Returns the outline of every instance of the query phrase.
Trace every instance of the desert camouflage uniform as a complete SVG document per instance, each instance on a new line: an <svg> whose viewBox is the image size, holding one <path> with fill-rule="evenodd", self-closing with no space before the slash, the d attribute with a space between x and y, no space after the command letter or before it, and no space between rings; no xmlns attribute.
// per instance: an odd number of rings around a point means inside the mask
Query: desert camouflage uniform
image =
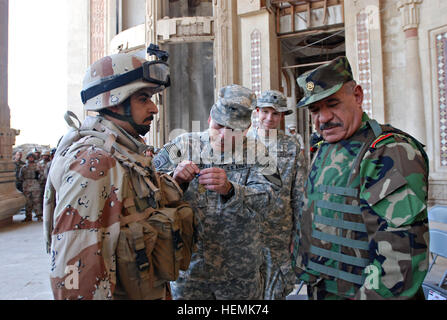
<svg viewBox="0 0 447 320"><path fill-rule="evenodd" d="M295 233L294 227L301 212L305 177L305 162L304 157L300 150L299 142L293 137L286 135L282 130L270 130L270 134L277 133L273 136L261 136L257 134L256 128L251 128L247 134L247 136L255 138L263 143L268 149L270 154L276 159L279 172L282 182L282 187L275 196L275 202L271 210L267 215L264 222L262 232L264 260L262 267L265 288L264 293L264 299L268 300L279 299L284 299L293 289L296 282L296 277L291 264L291 255L290 248L291 242Z"/></svg>
<svg viewBox="0 0 447 320"><path fill-rule="evenodd" d="M124 206L124 199L145 196L156 205L146 185L141 183L140 176L131 168L141 165L140 170L147 170L150 174L149 178L153 181L155 172L151 164L152 158L142 156L146 145L132 137L109 121L97 115L97 117L87 117L80 131L94 130L110 138L105 142L95 136L89 135L81 138L77 130L71 130L61 141L53 160L46 186L44 208L45 215L44 224L47 246L51 246L51 286L56 299L99 299L126 298L126 294L120 286L116 266L116 249L120 231L120 216L129 214ZM131 165L123 160L118 161L111 153L111 143L115 140L121 154L136 160ZM66 287L66 279L73 271L68 272L67 267L74 267L79 276L79 288L73 288L73 283ZM166 285L154 288L154 299L164 298Z"/></svg>
<svg viewBox="0 0 447 320"><path fill-rule="evenodd" d="M201 190L197 178L191 181L184 194L184 200L188 201L199 212L198 251L193 254L189 270L181 273L179 278L175 283L171 283L173 298L178 299L262 299L262 282L259 268L262 262L262 247L260 235L260 228L263 217L262 213L267 212L271 204L274 190L281 183L278 175L262 174L263 169L246 159L247 148L254 148L254 140L243 139L243 157L236 152L234 156L213 154L209 141L209 135L207 131L199 133L190 133L179 136L163 148L153 160L157 170L167 172L175 169L176 165L183 160L191 160L201 169L213 167L223 168L234 188L234 194L229 200L217 193L205 189Z"/></svg>
<svg viewBox="0 0 447 320"><path fill-rule="evenodd" d="M37 218L42 218L42 206L41 185L43 178L44 173L40 165L36 162L29 162L29 160L26 160L26 164L21 167L19 174L19 181L22 182L23 193L26 199L25 210L27 219L32 219L32 212L34 211Z"/></svg>
<svg viewBox="0 0 447 320"><path fill-rule="evenodd" d="M43 159L43 155L41 155L41 159L37 162L40 167L40 169L42 172L42 176L40 188L40 199L41 197L39 204L40 202L40 211L43 212L43 199L45 190L45 186L48 175L48 171L49 167L47 169L47 165L51 162L49 161L45 161L45 159ZM44 152L44 156L46 153L47 152Z"/></svg>
<svg viewBox="0 0 447 320"><path fill-rule="evenodd" d="M322 143L311 167L306 185L306 192L302 216L300 220L298 274L311 285L307 293L314 299L375 299L396 298L401 299L417 297L428 268L428 223L427 218L428 162L424 151L418 142L404 133L389 126L379 126L376 122L371 124L367 115L363 114L363 126L350 138L334 144Z"/></svg>
<svg viewBox="0 0 447 320"><path fill-rule="evenodd" d="M14 161L15 167L16 186L17 190L23 192L23 183L20 179L19 176L20 170L25 164L26 163L21 160L17 160L19 161Z"/></svg>

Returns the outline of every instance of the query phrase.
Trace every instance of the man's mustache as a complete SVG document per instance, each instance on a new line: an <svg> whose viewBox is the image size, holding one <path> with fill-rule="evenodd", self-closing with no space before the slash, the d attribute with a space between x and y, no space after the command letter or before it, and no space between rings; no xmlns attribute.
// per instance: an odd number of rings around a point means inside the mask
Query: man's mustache
<svg viewBox="0 0 447 320"><path fill-rule="evenodd" d="M321 131L334 128L337 127L341 127L344 125L341 123L334 123L328 122L330 123L325 123L320 126L320 131Z"/></svg>

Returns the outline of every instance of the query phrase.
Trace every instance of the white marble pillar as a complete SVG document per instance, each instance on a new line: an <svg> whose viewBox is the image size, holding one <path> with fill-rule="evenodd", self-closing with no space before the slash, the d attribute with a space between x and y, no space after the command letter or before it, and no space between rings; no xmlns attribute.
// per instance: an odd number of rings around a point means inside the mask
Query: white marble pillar
<svg viewBox="0 0 447 320"><path fill-rule="evenodd" d="M25 203L25 199L23 194L17 191L15 185L15 166L12 160L12 148L15 143L15 137L19 133L10 127L10 111L8 103L8 18L9 0L0 0L0 226L8 224L12 222L12 216L17 213L19 209L23 207Z"/></svg>
<svg viewBox="0 0 447 320"><path fill-rule="evenodd" d="M421 65L419 51L419 45L418 30L420 15L420 5L423 0L400 0L397 5L402 15L402 26L405 33L406 41L406 62L405 83L404 104L403 109L407 111L403 115L405 119L406 126L405 130L416 138L422 143L426 144L426 133L425 112L422 88L422 80Z"/></svg>

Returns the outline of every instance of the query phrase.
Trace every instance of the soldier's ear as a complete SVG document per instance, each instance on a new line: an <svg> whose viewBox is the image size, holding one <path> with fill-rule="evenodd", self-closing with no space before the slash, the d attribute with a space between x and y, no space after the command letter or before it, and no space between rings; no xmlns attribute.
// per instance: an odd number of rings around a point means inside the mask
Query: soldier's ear
<svg viewBox="0 0 447 320"><path fill-rule="evenodd" d="M355 98L356 104L360 106L361 107L363 103L364 93L363 94L363 89L360 85L356 85L353 91L353 94Z"/></svg>

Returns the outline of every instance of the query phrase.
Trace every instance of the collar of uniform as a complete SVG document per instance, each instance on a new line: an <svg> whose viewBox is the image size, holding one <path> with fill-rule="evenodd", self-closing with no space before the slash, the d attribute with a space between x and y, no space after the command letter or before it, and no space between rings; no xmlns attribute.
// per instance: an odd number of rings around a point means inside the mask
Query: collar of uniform
<svg viewBox="0 0 447 320"><path fill-rule="evenodd" d="M365 132L366 129L367 131L369 127L368 122L370 119L368 115L364 112L363 111L362 117L362 121L361 125L357 131L350 137L345 140L348 140L356 136L357 135L361 134Z"/></svg>
<svg viewBox="0 0 447 320"><path fill-rule="evenodd" d="M94 129L98 131L103 132L107 134L112 134L117 137L116 141L120 144L137 153L137 154L141 154L147 149L147 145L136 139L119 126L99 115L94 117L90 116L87 117L81 127L81 130L90 130Z"/></svg>
<svg viewBox="0 0 447 320"><path fill-rule="evenodd" d="M363 111L362 118L362 123L361 128L364 128L367 124L367 123L370 119L368 115L364 112Z"/></svg>

